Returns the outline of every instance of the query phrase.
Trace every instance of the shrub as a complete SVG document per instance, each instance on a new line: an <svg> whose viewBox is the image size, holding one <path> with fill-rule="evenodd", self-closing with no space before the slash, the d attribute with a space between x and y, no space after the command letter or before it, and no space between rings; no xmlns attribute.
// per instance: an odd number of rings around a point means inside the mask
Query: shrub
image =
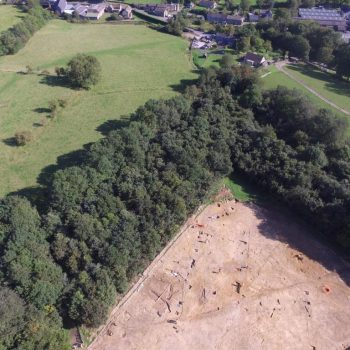
<svg viewBox="0 0 350 350"><path fill-rule="evenodd" d="M30 131L20 131L15 134L15 141L17 146L23 146L27 144L31 141L32 141L32 132Z"/></svg>
<svg viewBox="0 0 350 350"><path fill-rule="evenodd" d="M58 99L58 104L61 108L65 108L68 104L68 101L64 99Z"/></svg>
<svg viewBox="0 0 350 350"><path fill-rule="evenodd" d="M26 68L26 74L33 74L34 70L32 66L31 65L27 65Z"/></svg>

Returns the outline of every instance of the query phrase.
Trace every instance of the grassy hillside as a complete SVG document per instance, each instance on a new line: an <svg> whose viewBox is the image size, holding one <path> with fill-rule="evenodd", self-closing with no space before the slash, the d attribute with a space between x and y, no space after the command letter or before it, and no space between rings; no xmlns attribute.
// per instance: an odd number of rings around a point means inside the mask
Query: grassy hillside
<svg viewBox="0 0 350 350"><path fill-rule="evenodd" d="M80 148L85 144L97 140L102 134L96 129L106 121L116 119L133 111L139 106L151 98L169 97L175 94L174 85L178 85L182 79L191 79L196 76L191 72L193 67L186 53L186 42L179 38L163 34L143 26L124 25L120 26L102 25L77 25L58 20L54 20L36 34L17 55L0 58L0 139L4 142L0 142L0 195L37 184L37 177L43 168L56 162L57 157ZM57 85L58 81L53 72L55 66L64 64L78 52L90 53L98 58L103 68L102 81L89 91L80 91ZM16 131L31 130L34 136L34 141L23 147L14 147L10 142ZM50 99L65 98L69 105L53 120L49 118L47 109ZM17 72L23 71L28 64L38 71L47 70L53 75L47 76L36 74L25 75Z"/></svg>
<svg viewBox="0 0 350 350"><path fill-rule="evenodd" d="M20 21L20 20L24 15L24 13L18 8L14 6L3 5L1 6L0 4L0 33L6 30L15 24Z"/></svg>
<svg viewBox="0 0 350 350"><path fill-rule="evenodd" d="M286 69L298 79L302 80L310 87L326 98L330 100L337 105L343 109L350 110L350 84L346 82L342 82L331 74L327 73L308 65L302 64L296 65L287 65Z"/></svg>
<svg viewBox="0 0 350 350"><path fill-rule="evenodd" d="M278 85L285 86L288 88L295 88L301 90L305 95L309 97L311 101L321 108L325 108L331 110L336 114L342 117L346 117L345 115L331 106L309 91L297 82L293 80L284 73L277 70L274 66L268 67L268 74L262 77L263 87L267 89L271 89L277 87ZM315 87L310 85L310 87L315 88ZM338 102L333 101L336 103ZM350 104L350 98L349 101Z"/></svg>

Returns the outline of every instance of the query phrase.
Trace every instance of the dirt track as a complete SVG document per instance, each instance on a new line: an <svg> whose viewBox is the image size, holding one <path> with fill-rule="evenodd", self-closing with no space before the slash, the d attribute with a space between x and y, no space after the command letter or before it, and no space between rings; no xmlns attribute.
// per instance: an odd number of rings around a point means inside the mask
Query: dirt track
<svg viewBox="0 0 350 350"><path fill-rule="evenodd" d="M241 350L256 349L283 350L292 349L340 350L350 346L350 269L333 252L305 234L304 230L280 214L257 207L231 202L210 205L196 218L191 218L185 231L153 266L120 307L115 310L107 328L88 349L93 350L164 349L169 350L220 349Z"/></svg>
<svg viewBox="0 0 350 350"><path fill-rule="evenodd" d="M334 108L338 110L346 115L350 116L350 112L340 107L331 101L320 94L315 90L310 87L302 80L297 78L292 74L287 71L284 67L287 64L291 62L285 61L280 61L275 64L276 68L301 85L313 94Z"/></svg>

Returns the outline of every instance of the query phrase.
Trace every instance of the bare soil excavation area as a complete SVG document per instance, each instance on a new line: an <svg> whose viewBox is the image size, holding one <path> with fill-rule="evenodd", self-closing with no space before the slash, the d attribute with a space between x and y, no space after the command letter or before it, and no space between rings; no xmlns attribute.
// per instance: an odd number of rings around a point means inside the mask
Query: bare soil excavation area
<svg viewBox="0 0 350 350"><path fill-rule="evenodd" d="M112 313L109 321L88 349L93 350L165 349L172 350L235 349L239 350L252 349L334 350L350 348L350 268L336 254L306 233L305 229L283 214L275 210L264 209L252 204L242 204L232 200L214 203L204 208L189 220L168 248L152 263L143 276Z"/></svg>

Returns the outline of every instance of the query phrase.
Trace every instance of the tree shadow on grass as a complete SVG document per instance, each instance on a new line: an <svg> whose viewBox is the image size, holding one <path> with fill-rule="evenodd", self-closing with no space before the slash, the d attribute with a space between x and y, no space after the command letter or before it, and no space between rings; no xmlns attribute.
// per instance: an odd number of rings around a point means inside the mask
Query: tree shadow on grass
<svg viewBox="0 0 350 350"><path fill-rule="evenodd" d="M33 112L35 112L41 114L46 113L44 114L48 114L52 111L48 108L43 107L39 107L34 109L33 108Z"/></svg>
<svg viewBox="0 0 350 350"><path fill-rule="evenodd" d="M12 147L18 147L18 145L17 145L15 137L9 137L11 138L7 138L2 140L5 145Z"/></svg>
<svg viewBox="0 0 350 350"><path fill-rule="evenodd" d="M122 117L119 119L113 120L109 120L105 122L96 128L96 131L100 132L102 135L107 136L111 131L120 129L121 128L126 127L129 125L130 121L129 117L124 116L126 117Z"/></svg>
<svg viewBox="0 0 350 350"><path fill-rule="evenodd" d="M56 86L69 88L71 89L74 89L69 83L65 77L60 77L52 75L43 75L41 81L40 79L40 84L44 84L53 87L58 87Z"/></svg>
<svg viewBox="0 0 350 350"><path fill-rule="evenodd" d="M33 187L28 187L17 191L11 192L7 195L10 196L18 196L26 198L31 204L37 207L40 212L44 212L47 207L48 197L48 192L46 188L45 187L37 186L31 186Z"/></svg>
<svg viewBox="0 0 350 350"><path fill-rule="evenodd" d="M342 96L350 97L350 84L344 81L332 76L328 72L323 72L315 68L308 66L292 64L288 64L287 68L293 71L298 72L304 75L315 79L321 81L325 83L325 87L330 91Z"/></svg>
<svg viewBox="0 0 350 350"><path fill-rule="evenodd" d="M198 81L198 77L191 79L182 79L179 84L173 84L168 86L175 91L180 93L184 92L186 88L192 85L195 85ZM197 70L193 70L192 73L197 73L198 75L199 71Z"/></svg>
<svg viewBox="0 0 350 350"><path fill-rule="evenodd" d="M84 148L66 154L58 157L56 164L52 164L43 168L37 178L38 186L33 186L27 187L10 193L7 195L15 195L24 197L28 199L32 204L38 208L39 212L44 213L46 212L48 208L47 206L49 199L49 188L52 182L54 174L58 171L73 166L79 166L84 160L86 155L86 151L91 144L87 144L82 147Z"/></svg>
<svg viewBox="0 0 350 350"><path fill-rule="evenodd" d="M83 149L76 150L58 157L56 164L49 165L42 169L37 179L38 183L43 186L49 186L53 178L54 173L60 170L70 167L79 165L85 160L86 154L87 149L90 147L91 143L90 143L83 146Z"/></svg>
<svg viewBox="0 0 350 350"><path fill-rule="evenodd" d="M65 169L74 166L80 166L86 160L87 152L93 143L87 143L82 148L57 157L56 163L47 166L43 168L37 178L38 186L33 186L25 188L10 193L7 195L13 195L22 196L28 199L32 204L36 206L41 213L45 213L47 210L47 204L49 200L50 191L49 191L54 175L57 171ZM127 126L131 120L127 117L123 117L120 119L107 121L100 125L96 130L105 136L110 132ZM14 142L14 137L7 140L12 146L16 146Z"/></svg>

